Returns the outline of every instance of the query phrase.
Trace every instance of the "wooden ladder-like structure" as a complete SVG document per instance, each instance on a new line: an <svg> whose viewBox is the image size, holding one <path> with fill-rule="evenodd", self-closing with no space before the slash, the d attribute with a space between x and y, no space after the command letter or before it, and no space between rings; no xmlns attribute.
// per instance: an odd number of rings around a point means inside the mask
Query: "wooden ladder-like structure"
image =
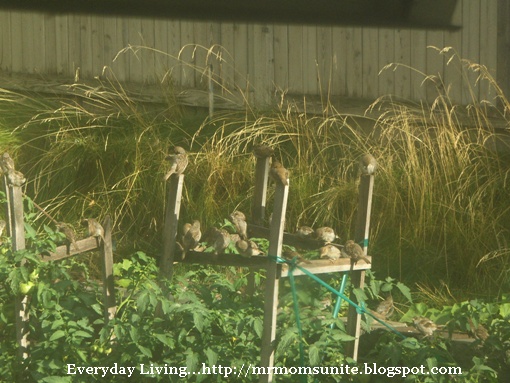
<svg viewBox="0 0 510 383"><path fill-rule="evenodd" d="M213 265L246 267L253 269L266 269L264 313L260 367L269 367L273 367L276 335L276 318L278 303L279 279L288 276L289 268L287 264L280 264L265 256L256 256L249 258L229 255L217 256L195 251L188 251L184 260L176 245L178 224L184 175L173 174L168 183L163 240L164 245L160 272L163 279L172 278L174 262L206 264ZM263 227L265 212L270 157L257 158L255 173L256 181L252 211L252 219L255 224L249 224L248 229L249 237L264 237L269 239L269 255L281 257L283 243L300 247L316 249L321 246L318 241L305 239L284 232L285 215L287 206L289 186L276 183L271 224L269 228ZM364 286L365 271L372 266L362 261L353 266L350 259L341 258L333 262L329 260L319 259L302 266L314 274L350 272L353 288L360 288ZM355 241L363 245L365 254L367 250L374 175L361 174L357 220L355 231ZM360 333L361 315L357 313L356 308L349 306L347 332L356 339L346 345L347 353L357 360ZM273 382L273 375L270 368L268 374L260 375L259 383ZM293 275L302 275L301 270L295 269ZM356 303L356 298L352 293L350 299Z"/></svg>
<svg viewBox="0 0 510 383"><path fill-rule="evenodd" d="M105 323L114 318L116 311L115 292L113 274L113 254L111 230L112 228L110 216L106 216L103 223L104 233L104 242L100 243L95 237L90 237L76 241L79 251L72 246L64 245L57 247L54 251L40 256L43 262L56 261L87 252L96 250L101 251L104 312ZM16 177L9 177L8 173L3 176L7 201L6 206L6 214L9 233L11 237L12 248L13 252L25 250L25 235L22 186L26 180L22 174L16 170ZM16 298L15 304L16 318L16 329L18 348L18 357L23 363L29 356L29 320L28 295L21 295ZM26 263L22 261L20 266Z"/></svg>

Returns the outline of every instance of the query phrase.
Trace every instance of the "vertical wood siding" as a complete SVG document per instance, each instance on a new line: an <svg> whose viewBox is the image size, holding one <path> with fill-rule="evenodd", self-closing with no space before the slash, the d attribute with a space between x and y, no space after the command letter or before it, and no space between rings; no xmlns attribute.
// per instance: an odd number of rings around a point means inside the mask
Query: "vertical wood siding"
<svg viewBox="0 0 510 383"><path fill-rule="evenodd" d="M48 15L31 12L0 11L0 70L9 73L49 74L73 77L78 68L82 79L101 75L104 66L109 66L119 81L154 83L171 78L177 87L207 89L207 66L212 64L215 80L224 87L223 92L239 89L253 93L257 102L268 102L278 89L294 94L331 95L372 99L389 94L412 100L432 100L437 94L438 87L449 94L456 103L469 103L473 96L479 100L494 98L486 82L477 82L477 72L461 74L459 60L447 60L454 51L462 58L487 66L493 75L497 74L498 53L498 0L459 0L453 23L463 26L459 31L429 31L404 29L270 24L249 24L230 22L201 22L128 17L73 15ZM437 76L438 81L423 84L424 75ZM449 54L441 54L431 46L439 48L453 47ZM398 67L382 68L392 63L400 63Z"/></svg>

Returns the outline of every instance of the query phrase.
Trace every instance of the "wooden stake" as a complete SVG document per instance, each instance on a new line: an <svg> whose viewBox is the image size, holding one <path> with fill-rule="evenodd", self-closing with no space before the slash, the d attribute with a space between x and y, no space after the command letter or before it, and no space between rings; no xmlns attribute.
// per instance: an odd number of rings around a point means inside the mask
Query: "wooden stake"
<svg viewBox="0 0 510 383"><path fill-rule="evenodd" d="M258 225L262 225L264 221L265 215L266 202L269 166L269 157L264 158L257 158L255 173L255 186L252 210L252 221ZM250 268L247 277L247 295L253 296L255 289L255 281L254 270Z"/></svg>
<svg viewBox="0 0 510 383"><path fill-rule="evenodd" d="M268 267L266 272L265 295L263 329L261 349L261 359L260 366L266 368L272 368L274 364L274 358L276 331L276 319L278 303L279 280L277 263L273 262ZM281 256L285 220L285 216L287 205L289 186L276 183L273 215L270 230L268 255L275 256ZM267 371L270 373L261 375L258 382L263 383L273 382L273 376L272 371Z"/></svg>
<svg viewBox="0 0 510 383"><path fill-rule="evenodd" d="M116 313L115 291L113 273L113 259L112 238L111 233L112 229L110 216L108 214L103 222L104 234L104 241L102 245L102 266L103 288L104 312L105 324L114 318Z"/></svg>
<svg viewBox="0 0 510 383"><path fill-rule="evenodd" d="M184 178L183 174L179 175L173 174L170 179L167 185L168 189L167 190L165 216L163 232L163 252L161 260L160 273L160 280L166 279L171 280L173 275L173 264L174 260L180 210Z"/></svg>
<svg viewBox="0 0 510 383"><path fill-rule="evenodd" d="M362 244L366 256L367 255L370 220L374 179L374 174L370 175L361 175L359 190L359 197L357 217L355 232L355 242ZM347 327L347 333L356 339L345 344L346 355L351 355L355 361L358 355L361 319L361 315L357 313L356 308L349 305ZM351 281L353 288L364 288L365 270L351 272ZM351 292L350 299L357 303L358 302L354 294Z"/></svg>
<svg viewBox="0 0 510 383"><path fill-rule="evenodd" d="M7 176L7 194L9 197L8 205L9 204L8 210L10 213L9 224L12 241L12 249L14 253L25 249L24 224L24 215L22 193L21 187L25 179L20 172L17 178L18 183L13 183ZM15 298L16 324L16 334L18 346L18 356L24 364L29 355L28 350L30 343L28 338L29 334L29 325L28 296L24 295L20 295ZM23 267L26 261L22 260L20 266Z"/></svg>
<svg viewBox="0 0 510 383"><path fill-rule="evenodd" d="M254 224L259 225L263 225L264 220L265 216L266 202L267 190L268 179L269 165L269 157L264 158L257 158L256 166L255 171L255 186L253 203L252 208L252 219Z"/></svg>

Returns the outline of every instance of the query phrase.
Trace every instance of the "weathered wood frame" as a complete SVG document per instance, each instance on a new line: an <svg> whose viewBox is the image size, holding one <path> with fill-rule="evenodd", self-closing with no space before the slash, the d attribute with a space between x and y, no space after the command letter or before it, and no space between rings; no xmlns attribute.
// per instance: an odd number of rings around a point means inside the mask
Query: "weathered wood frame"
<svg viewBox="0 0 510 383"><path fill-rule="evenodd" d="M90 251L100 250L102 254L101 260L103 287L104 317L106 323L115 317L116 311L115 292L113 274L113 250L111 233L112 229L110 216L107 215L103 223L104 233L104 242L100 243L95 237L91 237L76 241L79 250L71 246L63 245L58 247L52 252L40 256L43 262L56 261L67 258ZM4 173L4 181L7 200L6 208L9 232L12 239L12 249L14 253L25 249L23 194L21 185L16 185L9 182L8 177ZM16 329L18 348L18 357L23 363L29 358L29 312L28 308L29 300L29 295L19 295L15 300L16 320ZM22 267L26 262L22 261L20 265Z"/></svg>
<svg viewBox="0 0 510 383"><path fill-rule="evenodd" d="M266 256L257 256L246 258L233 256L211 257L211 254L189 250L183 260L181 250L176 247L176 239L181 199L183 175L177 177L173 175L169 184L166 203L167 209L163 232L163 240L164 246L161 276L165 278L172 278L174 263L201 264L246 267L250 268L249 276L256 269L266 269L264 312L264 318L261 348L261 367L269 367L273 367L276 335L276 317L278 302L279 282L280 278L288 276L288 266L279 264ZM263 227L265 213L269 166L269 157L257 159L255 175L256 182L252 210L252 218L255 223L248 226L250 236L269 238L269 254L273 256L281 256L283 242L313 248L321 247L317 240L306 240L292 234L284 233L285 217L287 205L289 186L276 183L275 188L273 214L270 228ZM373 175L361 175L357 220L355 236L356 241L364 244L365 255L367 249L374 177ZM365 271L371 268L371 264L360 262L354 265L350 260L341 258L333 262L329 260L314 260L309 264L301 265L315 274L338 272L351 272L353 287L363 288ZM357 358L361 319L355 308L350 307L347 320L348 324L347 332L355 338L354 342L347 343L347 353L355 359ZM273 382L273 375L270 368L267 374L260 374L259 383ZM303 275L301 271L295 270L293 275ZM356 301L355 297L351 296L352 300Z"/></svg>

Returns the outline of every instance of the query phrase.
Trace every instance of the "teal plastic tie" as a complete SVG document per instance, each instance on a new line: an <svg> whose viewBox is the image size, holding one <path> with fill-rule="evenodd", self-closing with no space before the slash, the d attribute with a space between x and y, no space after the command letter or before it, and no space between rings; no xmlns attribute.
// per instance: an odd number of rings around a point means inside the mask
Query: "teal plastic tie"
<svg viewBox="0 0 510 383"><path fill-rule="evenodd" d="M367 311L364 303L362 302L360 306L350 299L344 294L337 291L331 286L319 278L315 275L304 268L298 265L294 262L295 264L293 268L296 268L317 282L331 292L341 298L347 302L352 306L355 307L358 314L365 314L371 317L377 321L402 338L405 339L408 338L393 327L375 316L369 311ZM274 260L278 263L282 263L291 264L291 262L280 257L270 255L269 258ZM289 275L290 278L290 272Z"/></svg>

